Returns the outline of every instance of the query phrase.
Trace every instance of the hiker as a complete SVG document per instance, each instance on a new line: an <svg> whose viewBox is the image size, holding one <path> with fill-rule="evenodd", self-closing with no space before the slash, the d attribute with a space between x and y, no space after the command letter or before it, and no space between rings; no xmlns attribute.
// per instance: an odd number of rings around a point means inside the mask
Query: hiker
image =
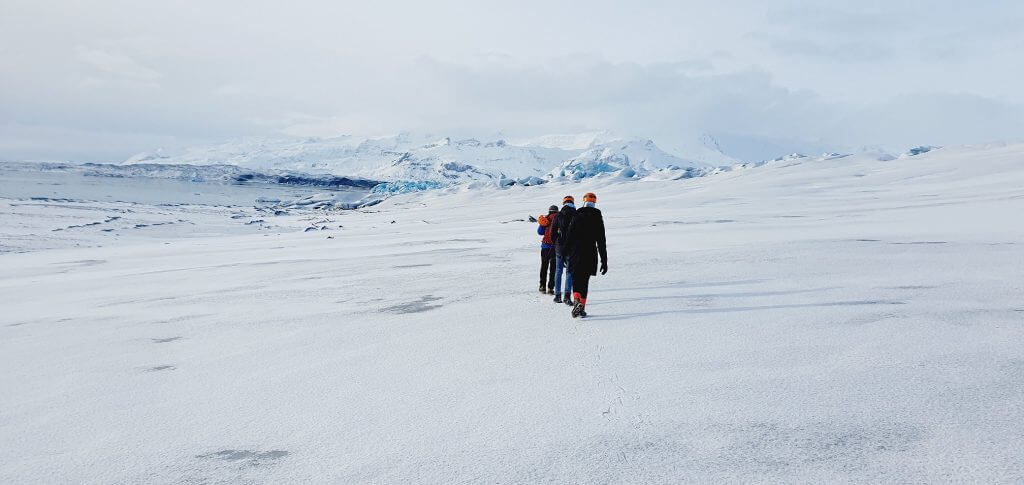
<svg viewBox="0 0 1024 485"><path fill-rule="evenodd" d="M553 294L555 291L555 275L554 250L551 235L551 220L558 211L558 207L552 204L547 215L542 215L538 217L538 227L537 234L543 236L541 244L541 257L540 280L539 291L542 293Z"/></svg>
<svg viewBox="0 0 1024 485"><path fill-rule="evenodd" d="M583 207L577 210L564 237L563 257L569 257L569 267L572 275L573 301L572 317L586 317L585 304L586 306L590 277L598 273L598 256L600 256L600 272L603 276L608 270L605 231L601 211L595 207L597 199L595 193L586 193L583 198Z"/></svg>
<svg viewBox="0 0 1024 485"><path fill-rule="evenodd" d="M563 199L563 208L555 215L551 225L551 239L554 245L555 251L554 265L555 269L554 290L555 295L553 301L557 303L564 303L568 305L573 305L570 293L572 289L572 277L570 273L567 258L563 258L564 250L564 236L576 211L573 196L567 194ZM564 301L562 283L563 269L565 274Z"/></svg>

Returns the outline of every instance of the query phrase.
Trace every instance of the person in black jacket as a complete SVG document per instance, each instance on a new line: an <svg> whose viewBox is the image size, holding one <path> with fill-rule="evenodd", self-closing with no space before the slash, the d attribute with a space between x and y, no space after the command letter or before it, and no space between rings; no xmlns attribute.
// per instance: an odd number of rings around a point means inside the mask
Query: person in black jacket
<svg viewBox="0 0 1024 485"><path fill-rule="evenodd" d="M568 252L569 267L572 274L574 306L572 312L573 318L587 316L585 308L589 286L589 278L598 273L598 256L600 256L600 274L605 274L608 270L605 229L601 212L595 207L597 199L595 194L588 193L583 196L584 206L577 210L565 235L563 243L563 251Z"/></svg>
<svg viewBox="0 0 1024 485"><path fill-rule="evenodd" d="M565 275L564 298L564 304L572 305L571 293L573 280L569 268L569 261L564 256L564 237L576 211L573 196L568 195L563 198L563 207L553 218L551 224L551 239L555 253L555 278L554 282L555 294L553 301L557 303L563 303L563 292L562 281L563 269Z"/></svg>

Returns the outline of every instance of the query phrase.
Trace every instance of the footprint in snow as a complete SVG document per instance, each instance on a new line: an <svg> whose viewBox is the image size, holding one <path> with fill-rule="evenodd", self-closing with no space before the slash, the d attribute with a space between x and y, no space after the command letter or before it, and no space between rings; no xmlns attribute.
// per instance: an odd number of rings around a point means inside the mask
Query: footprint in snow
<svg viewBox="0 0 1024 485"><path fill-rule="evenodd" d="M381 311L402 314L407 314L423 312L438 308L444 305L430 303L440 300L440 298L427 295L417 300L383 308Z"/></svg>
<svg viewBox="0 0 1024 485"><path fill-rule="evenodd" d="M272 450L263 452L250 450L241 450L228 449L197 455L196 458L207 460L217 460L229 462L235 462L252 467L257 467L271 464L276 461L289 455L289 452L285 450Z"/></svg>

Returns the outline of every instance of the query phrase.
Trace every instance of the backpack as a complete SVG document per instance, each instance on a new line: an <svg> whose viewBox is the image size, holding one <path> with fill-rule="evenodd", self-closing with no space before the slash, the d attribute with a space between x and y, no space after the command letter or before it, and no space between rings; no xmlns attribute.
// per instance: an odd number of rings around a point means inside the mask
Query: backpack
<svg viewBox="0 0 1024 485"><path fill-rule="evenodd" d="M551 234L552 228L552 224L554 217L549 218L547 215L542 215L538 217L538 222L540 226L544 228L543 233L538 229L538 234L543 234L542 243L545 244L552 245Z"/></svg>

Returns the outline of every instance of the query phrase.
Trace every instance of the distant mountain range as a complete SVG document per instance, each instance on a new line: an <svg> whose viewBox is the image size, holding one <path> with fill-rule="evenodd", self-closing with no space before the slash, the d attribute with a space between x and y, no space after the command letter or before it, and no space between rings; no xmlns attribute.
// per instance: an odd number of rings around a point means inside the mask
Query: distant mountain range
<svg viewBox="0 0 1024 485"><path fill-rule="evenodd" d="M578 135L553 135L511 142L504 139L484 140L404 134L384 137L362 138L347 136L299 139L245 139L211 146L191 148L179 154L143 153L130 158L123 164L228 165L254 170L286 171L352 177L391 183L424 182L440 186L479 181L514 182L530 185L557 179L573 179L609 175L629 177L642 177L654 171L677 171L681 173L713 169L716 165L703 160L683 158L660 149L651 139L617 139L604 132ZM739 162L718 152L715 158L723 166Z"/></svg>
<svg viewBox="0 0 1024 485"><path fill-rule="evenodd" d="M686 178L803 155L796 154L759 159L733 157L724 152L719 137L704 135L687 144L678 144L670 151L662 149L652 139L619 137L607 132L589 132L580 134L548 135L525 139L508 139L501 137L490 139L439 137L432 135L406 133L380 137L359 137L347 135L325 138L250 138L188 149L180 153L141 153L125 161L121 166L153 171L155 167L174 166L177 172L190 173L184 167L220 167L205 174L228 177L227 167L235 167L251 174L244 177L298 177L303 184L315 185L350 184L373 185L375 192L386 194L438 188L469 183L536 185L554 181L570 181L599 177L630 179L653 177L661 179ZM730 152L773 153L790 144L768 140L731 137L724 138L731 147ZM877 148L865 147L854 151L887 161L896 157ZM820 158L836 158L846 154L826 151ZM919 147L910 151L926 151L931 147Z"/></svg>

